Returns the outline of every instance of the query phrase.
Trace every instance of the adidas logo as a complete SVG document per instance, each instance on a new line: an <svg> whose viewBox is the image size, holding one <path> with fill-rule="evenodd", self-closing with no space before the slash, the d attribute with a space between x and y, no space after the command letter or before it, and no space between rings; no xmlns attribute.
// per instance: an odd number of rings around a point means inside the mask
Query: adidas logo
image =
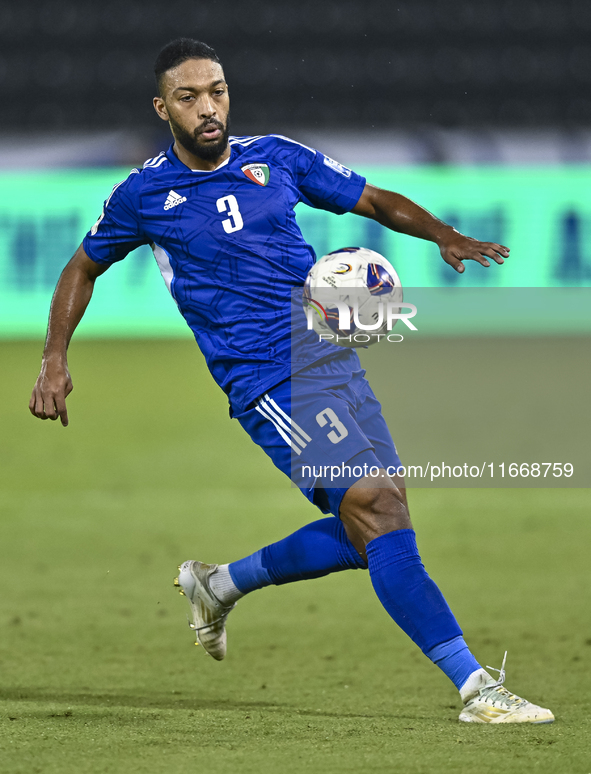
<svg viewBox="0 0 591 774"><path fill-rule="evenodd" d="M171 189L164 204L164 210L168 210L182 203L187 201L187 197L181 196Z"/></svg>

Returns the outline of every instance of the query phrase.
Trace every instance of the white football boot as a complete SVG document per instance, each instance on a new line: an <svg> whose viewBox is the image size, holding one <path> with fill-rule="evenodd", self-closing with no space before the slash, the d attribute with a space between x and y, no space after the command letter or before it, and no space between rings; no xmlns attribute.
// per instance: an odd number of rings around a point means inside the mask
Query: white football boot
<svg viewBox="0 0 591 774"><path fill-rule="evenodd" d="M480 685L474 686L474 692L465 699L465 706L459 716L459 720L464 722L497 724L518 723L543 724L552 723L555 719L553 713L549 710L536 705L512 693L503 687L505 676L505 665L507 653L506 651L500 671L487 665L487 668L499 672L499 677L496 681L482 669Z"/></svg>
<svg viewBox="0 0 591 774"><path fill-rule="evenodd" d="M226 656L227 642L225 627L227 616L236 605L223 606L210 589L209 578L218 568L217 564L210 565L198 561L190 560L183 563L179 568L179 577L174 579L174 585L180 588L180 593L186 596L190 604L193 620L189 624L190 628L196 632L196 645L202 645L205 651L215 659L220 661Z"/></svg>

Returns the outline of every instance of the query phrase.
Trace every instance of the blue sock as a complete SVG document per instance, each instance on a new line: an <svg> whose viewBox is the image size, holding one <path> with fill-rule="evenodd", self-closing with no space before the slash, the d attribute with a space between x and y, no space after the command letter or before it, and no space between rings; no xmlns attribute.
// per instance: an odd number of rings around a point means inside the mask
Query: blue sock
<svg viewBox="0 0 591 774"><path fill-rule="evenodd" d="M366 568L367 565L348 539L342 522L333 516L309 524L282 540L268 546L245 558L230 564L228 569L231 577L238 589L244 594L269 585L279 585L290 582L321 577L330 573L347 569Z"/></svg>
<svg viewBox="0 0 591 774"><path fill-rule="evenodd" d="M468 648L462 636L460 636L436 646L426 653L425 655L442 670L453 683L459 691L473 672L481 668L480 664L476 660Z"/></svg>
<svg viewBox="0 0 591 774"><path fill-rule="evenodd" d="M417 548L414 530L404 529L388 533L369 542L367 546L368 565L371 579L377 595L385 609L400 627L450 678L459 688L471 673L480 667L464 643L461 630L441 592L425 571ZM456 681L462 681L459 687Z"/></svg>

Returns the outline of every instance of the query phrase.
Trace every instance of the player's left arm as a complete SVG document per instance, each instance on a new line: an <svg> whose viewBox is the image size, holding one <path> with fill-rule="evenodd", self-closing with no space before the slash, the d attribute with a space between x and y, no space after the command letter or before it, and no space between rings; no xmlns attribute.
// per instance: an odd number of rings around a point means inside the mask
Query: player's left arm
<svg viewBox="0 0 591 774"><path fill-rule="evenodd" d="M352 211L356 214L373 219L391 230L434 242L438 245L443 260L461 274L465 269L463 261L474 260L486 267L490 266L489 258L500 264L504 263L504 258L509 256L509 248L498 243L482 242L462 234L451 226L445 223L411 200L397 193L366 184L359 201Z"/></svg>

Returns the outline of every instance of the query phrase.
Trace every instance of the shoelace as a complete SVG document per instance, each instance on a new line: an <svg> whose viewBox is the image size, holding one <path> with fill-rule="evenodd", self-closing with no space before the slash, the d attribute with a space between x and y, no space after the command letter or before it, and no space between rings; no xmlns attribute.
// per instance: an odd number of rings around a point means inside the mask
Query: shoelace
<svg viewBox="0 0 591 774"><path fill-rule="evenodd" d="M500 670L487 665L487 669L498 672L499 676L496 682L487 686L481 690L480 695L484 697L486 701L490 701L494 707L497 704L516 707L527 703L527 701L518 696L514 695L503 686L506 677L505 666L507 655L507 650L505 653Z"/></svg>
<svg viewBox="0 0 591 774"><path fill-rule="evenodd" d="M508 651L505 651L504 656L500 670L492 667L488 665L486 668L499 673L499 677L495 684L495 687L501 687L506 679L505 665Z"/></svg>
<svg viewBox="0 0 591 774"><path fill-rule="evenodd" d="M190 629L197 632L213 627L216 624L220 622L225 621L229 614L233 609L236 605L236 602L230 607L225 609L221 616L216 619L215 620L200 627L196 627L190 620L187 616L187 618Z"/></svg>
<svg viewBox="0 0 591 774"><path fill-rule="evenodd" d="M205 629L213 628L217 624L221 622L225 623L229 613L233 610L237 603L235 603L228 607L222 607L222 613L218 618L197 628L192 621L187 617L189 624L189 628L196 632L199 632ZM207 578L205 578L205 585L209 594L221 604L215 595L212 591Z"/></svg>

